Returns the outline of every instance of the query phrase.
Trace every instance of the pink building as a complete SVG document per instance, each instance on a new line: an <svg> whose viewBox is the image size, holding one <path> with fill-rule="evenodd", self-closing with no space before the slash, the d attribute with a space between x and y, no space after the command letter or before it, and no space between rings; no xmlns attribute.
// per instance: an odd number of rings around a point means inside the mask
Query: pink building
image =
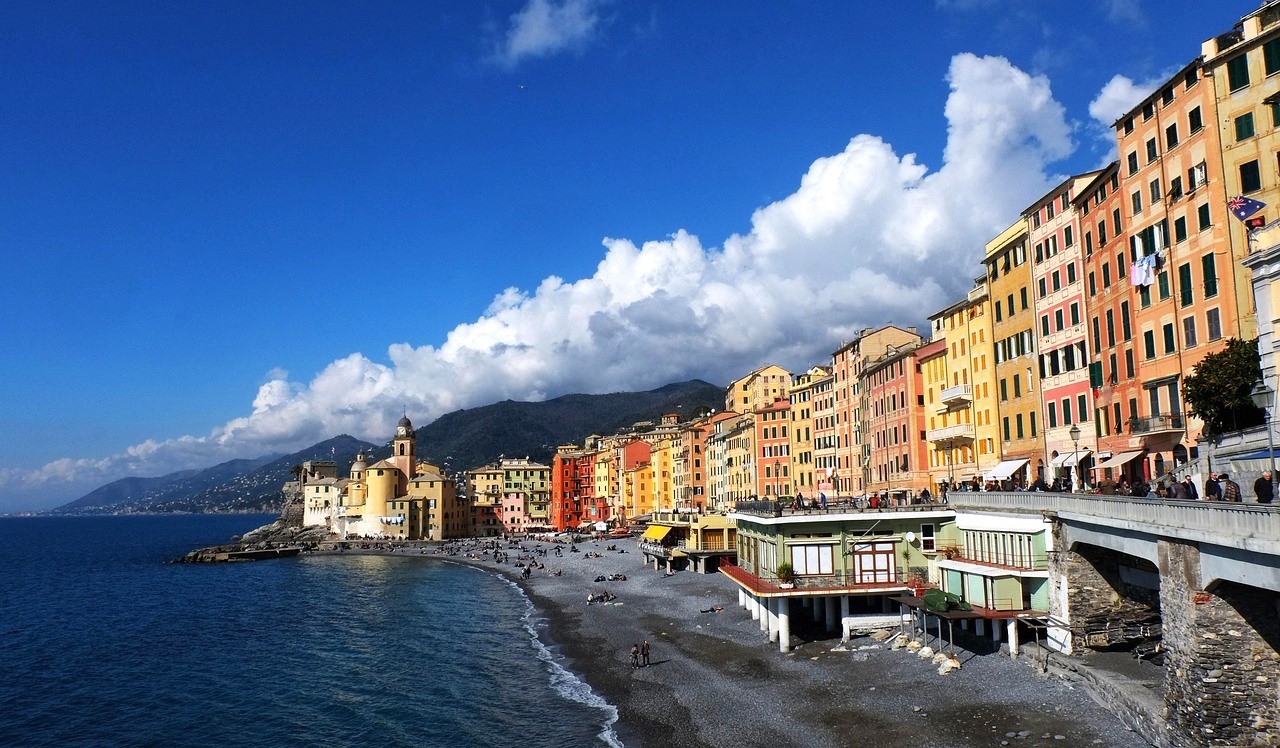
<svg viewBox="0 0 1280 748"><path fill-rule="evenodd" d="M768 498L792 496L791 473L790 435L788 429L790 418L790 400L778 399L769 405L754 411L756 484L761 496Z"/></svg>

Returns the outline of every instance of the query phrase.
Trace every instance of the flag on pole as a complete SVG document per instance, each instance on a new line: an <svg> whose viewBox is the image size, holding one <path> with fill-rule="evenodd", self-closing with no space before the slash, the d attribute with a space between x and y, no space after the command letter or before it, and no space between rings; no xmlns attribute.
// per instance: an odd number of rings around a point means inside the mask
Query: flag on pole
<svg viewBox="0 0 1280 748"><path fill-rule="evenodd" d="M1242 196L1237 196L1227 201L1227 206L1231 213L1239 220L1244 221L1267 206L1266 204L1256 200Z"/></svg>

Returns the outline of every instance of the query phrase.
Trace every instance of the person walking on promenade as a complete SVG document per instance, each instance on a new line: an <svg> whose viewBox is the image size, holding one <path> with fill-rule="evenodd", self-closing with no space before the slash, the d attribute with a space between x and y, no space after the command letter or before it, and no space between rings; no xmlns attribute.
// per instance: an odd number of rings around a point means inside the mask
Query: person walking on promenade
<svg viewBox="0 0 1280 748"><path fill-rule="evenodd" d="M647 668L650 664L650 646L647 640L644 640L641 646L641 650L640 650L642 661L642 665Z"/></svg>
<svg viewBox="0 0 1280 748"><path fill-rule="evenodd" d="M1240 487L1235 481L1231 480L1228 473L1223 473L1219 475L1221 490L1221 500L1225 502L1233 502L1238 503L1242 501L1242 496Z"/></svg>
<svg viewBox="0 0 1280 748"><path fill-rule="evenodd" d="M1188 500L1197 500L1199 496L1197 488L1194 482L1189 475L1184 477L1184 483L1186 494Z"/></svg>
<svg viewBox="0 0 1280 748"><path fill-rule="evenodd" d="M640 650L638 645L633 644L630 655L632 668L639 668L639 658Z"/></svg>
<svg viewBox="0 0 1280 748"><path fill-rule="evenodd" d="M1274 494L1274 487L1272 481L1272 474L1269 470L1263 472L1262 476L1256 481L1253 488L1259 504L1268 504L1272 503Z"/></svg>
<svg viewBox="0 0 1280 748"><path fill-rule="evenodd" d="M1205 500L1210 501L1214 501L1221 500L1221 487L1216 473L1211 472L1205 483L1204 496Z"/></svg>

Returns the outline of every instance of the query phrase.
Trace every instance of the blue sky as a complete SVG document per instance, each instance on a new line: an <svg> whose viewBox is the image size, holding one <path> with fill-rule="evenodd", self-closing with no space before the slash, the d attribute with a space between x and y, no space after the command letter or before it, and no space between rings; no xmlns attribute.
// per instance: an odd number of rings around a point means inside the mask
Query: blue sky
<svg viewBox="0 0 1280 748"><path fill-rule="evenodd" d="M0 512L46 507L123 475L147 475L302 446L341 431L381 439L403 406L420 424L457 407L586 391L648 388L694 376L719 382L770 360L798 369L817 362L861 326L916 323L966 289L985 242L1061 175L1089 169L1109 159L1107 121L1257 4L1086 0L1072 4L957 0L929 3L522 0L422 3L10 3L0 10L0 250L5 266L0 463Z"/></svg>

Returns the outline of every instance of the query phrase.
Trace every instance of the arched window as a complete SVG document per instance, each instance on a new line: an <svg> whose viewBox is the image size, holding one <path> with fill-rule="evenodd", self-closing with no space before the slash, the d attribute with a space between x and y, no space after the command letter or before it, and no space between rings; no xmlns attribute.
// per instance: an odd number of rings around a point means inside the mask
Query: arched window
<svg viewBox="0 0 1280 748"><path fill-rule="evenodd" d="M402 456L406 455L405 454L406 446L403 442L399 446L399 454Z"/></svg>

